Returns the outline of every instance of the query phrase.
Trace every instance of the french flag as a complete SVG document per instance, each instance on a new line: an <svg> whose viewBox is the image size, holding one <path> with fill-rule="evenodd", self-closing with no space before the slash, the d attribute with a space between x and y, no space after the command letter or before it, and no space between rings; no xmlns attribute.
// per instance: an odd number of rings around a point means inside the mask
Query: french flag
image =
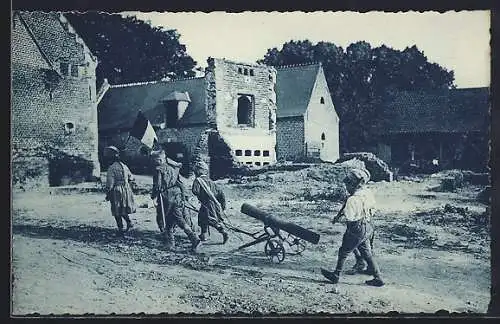
<svg viewBox="0 0 500 324"><path fill-rule="evenodd" d="M155 141L158 142L157 136L150 122L144 115L140 110L132 128L129 133L129 135L136 138L142 142L145 145L151 149L153 148Z"/></svg>

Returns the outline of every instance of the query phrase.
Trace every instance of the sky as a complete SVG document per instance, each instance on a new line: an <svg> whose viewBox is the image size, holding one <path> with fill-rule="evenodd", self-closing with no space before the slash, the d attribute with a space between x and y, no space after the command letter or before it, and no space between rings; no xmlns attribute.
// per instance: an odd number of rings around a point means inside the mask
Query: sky
<svg viewBox="0 0 500 324"><path fill-rule="evenodd" d="M416 12L396 13L372 12L365 13L349 12L315 12L311 13L297 12L255 12L233 13L218 12L204 13L190 12L158 13L123 12L127 15L134 15L156 26L163 26L167 29L176 29L181 36L179 41L186 46L187 52L199 65L205 68L207 57L214 57L252 63L263 57L268 49L275 47L281 49L283 43L293 40L309 40L314 44L320 41L331 42L344 48L357 41L368 41L374 48L383 44L399 50L416 45L430 61L438 64L455 73L455 84L460 88L490 86L490 11L427 12L421 13Z"/></svg>

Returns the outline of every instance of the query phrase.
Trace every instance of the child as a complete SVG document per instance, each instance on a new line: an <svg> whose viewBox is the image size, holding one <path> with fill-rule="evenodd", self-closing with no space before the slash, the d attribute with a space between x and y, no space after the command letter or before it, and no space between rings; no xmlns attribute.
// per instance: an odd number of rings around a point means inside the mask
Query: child
<svg viewBox="0 0 500 324"><path fill-rule="evenodd" d="M374 200L370 198L369 190L362 188L364 184L368 182L370 178L370 174L364 169L353 169L344 180L347 190L350 195L347 200L345 206L332 221L334 223L340 219L345 218L347 227L339 252L336 268L333 272L321 268L321 274L334 283L338 283L345 261L348 255L357 249L363 258L368 263L368 267L372 272L374 279L366 281L367 285L380 287L384 285L378 266L374 260L371 251L370 237L373 231L372 227L369 221L374 208Z"/></svg>

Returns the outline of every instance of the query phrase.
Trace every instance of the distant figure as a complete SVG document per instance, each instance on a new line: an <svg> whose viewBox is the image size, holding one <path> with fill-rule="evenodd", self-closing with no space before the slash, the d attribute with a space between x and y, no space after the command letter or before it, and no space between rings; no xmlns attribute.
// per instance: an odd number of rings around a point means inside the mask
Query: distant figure
<svg viewBox="0 0 500 324"><path fill-rule="evenodd" d="M201 205L198 215L198 224L201 229L200 240L205 241L209 230L209 226L214 227L223 237L223 245L228 241L228 235L221 223L221 219L226 206L225 196L223 192L208 176L208 167L206 163L202 162L198 162L195 166L194 171L196 177L193 183L192 190L193 194L197 197Z"/></svg>
<svg viewBox="0 0 500 324"><path fill-rule="evenodd" d="M134 180L133 175L129 169L124 163L120 161L120 152L115 146L109 146L105 148L111 153L112 164L107 171L106 194L106 200L111 202L111 211L116 221L119 237L124 235L122 217L127 223L126 231L133 227L133 225L128 215L136 212L136 209L133 192L129 183Z"/></svg>
<svg viewBox="0 0 500 324"><path fill-rule="evenodd" d="M362 186L369 180L369 175L366 171L358 169L353 169L344 180L346 188L350 195L345 204L345 206L331 222L336 223L340 218L345 218L347 228L344 234L341 246L339 250L337 264L334 271L329 271L321 268L321 274L334 283L338 283L347 256L356 249L358 249L362 257L368 264L368 268L375 279L366 281L366 284L379 287L384 285L378 266L374 260L371 251L370 237L372 237L373 229L369 221L372 213L374 201L367 195L366 191L362 190Z"/></svg>
<svg viewBox="0 0 500 324"><path fill-rule="evenodd" d="M160 230L164 234L166 242L167 249L172 249L174 246L174 231L175 225L179 226L186 234L191 241L192 249L194 252L201 241L196 235L192 229L187 223L184 217L184 204L186 192L184 186L179 177L179 171L182 164L167 158L164 151L160 151L152 153L152 157L155 164L155 173L153 177L153 187L151 195L151 199L156 199L157 207L157 223Z"/></svg>

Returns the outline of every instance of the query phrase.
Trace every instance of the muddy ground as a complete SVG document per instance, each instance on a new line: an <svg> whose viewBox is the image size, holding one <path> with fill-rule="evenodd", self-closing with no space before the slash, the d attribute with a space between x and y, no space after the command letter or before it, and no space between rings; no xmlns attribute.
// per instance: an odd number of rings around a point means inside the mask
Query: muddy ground
<svg viewBox="0 0 500 324"><path fill-rule="evenodd" d="M490 262L489 221L485 214L486 205L477 202L476 196L482 187L468 186L456 192L443 192L436 190L443 175L423 176L392 182L370 183L378 203L378 212L374 220L376 225L375 253L386 283L385 287L368 287L363 282L371 277L363 275L343 275L339 284L333 285L324 280L319 271L320 267L334 267L344 228L342 224L331 225L330 220L340 208L340 201L333 200L323 193L327 183L311 179L306 171L272 172L251 178L243 183L220 180L228 198L228 214L231 224L247 231L260 231L263 224L239 212L241 205L246 202L270 212L274 215L315 231L321 235L319 245L308 244L302 255L288 255L281 264L271 263L264 253L264 243L239 251L234 251L240 245L252 241L251 237L232 233L227 245L221 245L221 236L213 229L209 239L196 254L189 253L189 241L179 229L176 234L177 246L174 252L165 251L157 231L153 207L147 193L151 185L151 178L138 176L137 185L142 189L136 197L139 208L132 218L136 227L123 239L115 238L115 223L99 186L92 183L34 191L14 191L12 206L12 312L16 315L34 313L44 314L177 313L295 313L401 312L406 313L446 311L453 312L486 312L490 296ZM355 260L349 258L345 269L351 268ZM189 203L198 207L195 197ZM195 213L191 212L192 219L196 223Z"/></svg>

